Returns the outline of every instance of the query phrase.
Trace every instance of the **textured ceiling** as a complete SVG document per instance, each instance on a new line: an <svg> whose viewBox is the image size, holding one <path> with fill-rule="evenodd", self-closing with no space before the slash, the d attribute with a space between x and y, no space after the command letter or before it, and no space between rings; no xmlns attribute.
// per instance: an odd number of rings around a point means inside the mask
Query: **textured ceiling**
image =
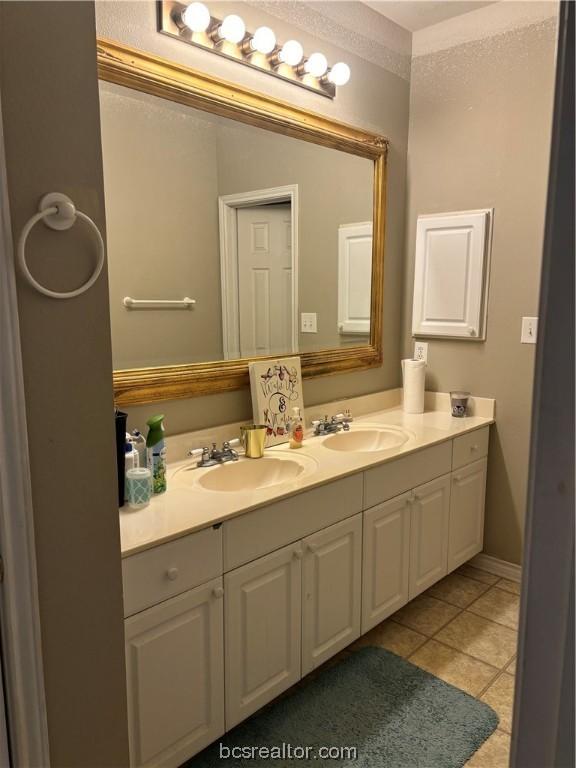
<svg viewBox="0 0 576 768"><path fill-rule="evenodd" d="M494 2L467 0L364 0L364 4L376 11L407 30L414 32L446 20L491 4Z"/></svg>

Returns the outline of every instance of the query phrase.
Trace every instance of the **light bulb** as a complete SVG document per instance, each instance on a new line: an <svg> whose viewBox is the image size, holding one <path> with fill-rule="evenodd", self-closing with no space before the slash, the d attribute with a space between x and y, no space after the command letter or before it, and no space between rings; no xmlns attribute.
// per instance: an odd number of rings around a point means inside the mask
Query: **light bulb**
<svg viewBox="0 0 576 768"><path fill-rule="evenodd" d="M245 35L246 29L245 24L241 17L234 14L230 14L224 18L219 30L219 35L226 40L236 44L241 42Z"/></svg>
<svg viewBox="0 0 576 768"><path fill-rule="evenodd" d="M304 53L302 46L297 40L288 40L283 46L278 57L280 61L290 66L297 66L302 60Z"/></svg>
<svg viewBox="0 0 576 768"><path fill-rule="evenodd" d="M349 81L351 73L349 66L343 62L338 62L333 66L328 74L328 80L336 86L343 86Z"/></svg>
<svg viewBox="0 0 576 768"><path fill-rule="evenodd" d="M251 48L263 54L268 54L272 52L276 45L276 38L273 30L265 26L257 28L250 42Z"/></svg>
<svg viewBox="0 0 576 768"><path fill-rule="evenodd" d="M207 30L210 24L211 18L208 8L202 2L193 2L185 8L185 9L182 13L182 20L185 25L194 32L202 32Z"/></svg>
<svg viewBox="0 0 576 768"><path fill-rule="evenodd" d="M328 67L328 63L326 57L320 53L313 53L308 59L305 64L305 71L315 77L320 78L325 74Z"/></svg>

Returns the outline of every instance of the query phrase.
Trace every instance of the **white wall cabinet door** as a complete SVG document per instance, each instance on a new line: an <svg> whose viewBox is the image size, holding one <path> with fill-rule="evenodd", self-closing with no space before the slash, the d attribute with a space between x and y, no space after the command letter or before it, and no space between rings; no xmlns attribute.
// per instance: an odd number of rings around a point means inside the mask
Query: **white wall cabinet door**
<svg viewBox="0 0 576 768"><path fill-rule="evenodd" d="M302 545L298 542L245 565L225 575L226 709L226 726L228 730L277 696L300 679L301 673L301 569Z"/></svg>
<svg viewBox="0 0 576 768"><path fill-rule="evenodd" d="M218 579L143 611L125 621L129 730L131 766L177 767L224 733L224 664L222 579Z"/></svg>
<svg viewBox="0 0 576 768"><path fill-rule="evenodd" d="M364 512L363 547L362 622L362 633L366 632L402 607L409 599L410 522L412 492L408 492Z"/></svg>
<svg viewBox="0 0 576 768"><path fill-rule="evenodd" d="M452 571L481 551L483 546L485 497L487 466L487 460L483 459L462 468L452 474L452 483L450 505L449 543L448 556L448 570Z"/></svg>
<svg viewBox="0 0 576 768"><path fill-rule="evenodd" d="M302 674L307 674L360 636L361 598L362 517L360 513L304 539L303 587Z"/></svg>
<svg viewBox="0 0 576 768"><path fill-rule="evenodd" d="M372 269L372 222L365 222L340 226L338 232L339 253L338 280L338 328L340 334L370 334L371 279Z"/></svg>
<svg viewBox="0 0 576 768"><path fill-rule="evenodd" d="M418 487L414 491L411 513L411 544L409 597L412 599L447 574L450 489L451 479L449 474Z"/></svg>
<svg viewBox="0 0 576 768"><path fill-rule="evenodd" d="M485 337L485 323L488 252L491 215L491 210L480 210L441 215L419 216L417 222L412 333L416 335L445 336L472 339L481 339Z"/></svg>

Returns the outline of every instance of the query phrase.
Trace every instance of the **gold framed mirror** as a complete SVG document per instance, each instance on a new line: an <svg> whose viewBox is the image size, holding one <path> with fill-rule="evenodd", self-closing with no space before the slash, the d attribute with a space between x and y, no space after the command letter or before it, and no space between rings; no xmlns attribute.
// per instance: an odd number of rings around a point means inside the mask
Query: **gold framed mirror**
<svg viewBox="0 0 576 768"><path fill-rule="evenodd" d="M382 361L382 329L387 140L382 136L350 126L149 54L109 40L98 39L98 74L101 81L155 97L274 133L369 160L373 164L371 252L368 342L362 344L348 343L339 347L296 352L300 357L304 377L342 373L379 366ZM277 353L203 362L123 368L114 371L114 390L116 405L124 406L210 394L241 388L248 384L248 361L254 359L279 358Z"/></svg>

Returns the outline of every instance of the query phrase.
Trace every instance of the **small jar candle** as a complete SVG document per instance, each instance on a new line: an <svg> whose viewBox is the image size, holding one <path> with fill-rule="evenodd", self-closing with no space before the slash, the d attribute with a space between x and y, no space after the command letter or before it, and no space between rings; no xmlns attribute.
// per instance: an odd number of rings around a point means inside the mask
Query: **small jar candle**
<svg viewBox="0 0 576 768"><path fill-rule="evenodd" d="M152 475L150 469L142 467L127 469L126 476L126 497L130 508L137 509L147 506L150 502L152 491Z"/></svg>
<svg viewBox="0 0 576 768"><path fill-rule="evenodd" d="M461 391L450 391L451 405L451 412L453 417L464 417L466 416L468 401L470 394L469 392Z"/></svg>

